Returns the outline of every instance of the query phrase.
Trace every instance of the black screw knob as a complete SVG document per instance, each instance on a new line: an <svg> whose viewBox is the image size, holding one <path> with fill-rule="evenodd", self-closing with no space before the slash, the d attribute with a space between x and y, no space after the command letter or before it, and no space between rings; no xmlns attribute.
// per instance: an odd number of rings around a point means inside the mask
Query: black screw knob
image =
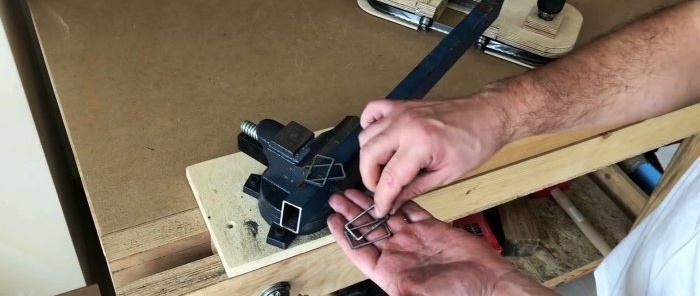
<svg viewBox="0 0 700 296"><path fill-rule="evenodd" d="M549 21L553 20L562 10L566 2L565 0L538 0L537 4L538 10L538 16L542 19Z"/></svg>

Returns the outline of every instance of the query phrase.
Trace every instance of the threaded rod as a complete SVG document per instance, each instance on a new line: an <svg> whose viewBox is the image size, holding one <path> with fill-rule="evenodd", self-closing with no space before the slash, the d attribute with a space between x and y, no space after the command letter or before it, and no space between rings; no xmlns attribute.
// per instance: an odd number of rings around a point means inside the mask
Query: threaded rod
<svg viewBox="0 0 700 296"><path fill-rule="evenodd" d="M244 120L240 127L241 131L245 134L249 136L257 141L258 140L257 131L257 125L254 123L247 120Z"/></svg>

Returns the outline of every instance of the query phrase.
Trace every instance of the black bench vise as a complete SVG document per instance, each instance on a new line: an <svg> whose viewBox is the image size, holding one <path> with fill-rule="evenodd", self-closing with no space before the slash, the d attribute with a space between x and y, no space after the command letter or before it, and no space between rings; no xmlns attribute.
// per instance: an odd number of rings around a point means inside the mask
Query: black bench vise
<svg viewBox="0 0 700 296"><path fill-rule="evenodd" d="M312 132L294 121L285 126L273 120L263 120L257 126L250 122L244 122L241 127L242 131L238 137L239 150L249 155L268 167L262 175L251 174L244 186L244 192L258 199L260 213L271 227L267 237L268 243L285 249L298 234L310 234L326 227L326 218L332 211L327 201L334 189L342 190L350 187L362 189L358 166L359 143L357 138L361 128L358 117L349 116L342 121L335 128L315 138ZM394 89L386 98L397 100L421 99L466 51L469 47L476 43L485 31L499 15L503 0L482 0Z"/></svg>
<svg viewBox="0 0 700 296"><path fill-rule="evenodd" d="M297 235L310 234L321 230L326 227L326 219L332 211L327 201L333 192L363 186L357 169L359 148L358 137L361 127L358 117L348 116L332 129L315 137L313 132L293 121L285 126L274 120L266 119L257 124L247 121L243 122L238 139L238 149L268 167L262 175L250 174L242 191L258 199L259 212L270 227L267 237L267 243L282 248L287 248Z"/></svg>

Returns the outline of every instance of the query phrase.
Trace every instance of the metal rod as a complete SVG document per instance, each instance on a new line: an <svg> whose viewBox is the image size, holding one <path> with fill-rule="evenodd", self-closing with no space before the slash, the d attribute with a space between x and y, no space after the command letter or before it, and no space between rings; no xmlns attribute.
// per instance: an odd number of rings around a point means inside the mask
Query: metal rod
<svg viewBox="0 0 700 296"><path fill-rule="evenodd" d="M476 43L478 39L499 15L503 0L485 0L480 3L424 58L398 85L386 98L396 100L422 99L428 92L444 75L461 56L466 52L468 48Z"/></svg>

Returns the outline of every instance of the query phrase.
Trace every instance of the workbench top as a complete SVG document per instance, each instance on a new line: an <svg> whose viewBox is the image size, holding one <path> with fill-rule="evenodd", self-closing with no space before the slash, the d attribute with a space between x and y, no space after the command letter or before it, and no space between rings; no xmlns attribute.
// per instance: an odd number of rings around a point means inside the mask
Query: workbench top
<svg viewBox="0 0 700 296"><path fill-rule="evenodd" d="M438 33L416 32L370 16L359 9L354 0L332 1L129 1L30 1L30 6L53 85L100 235L197 207L185 177L186 166L235 152L238 127L244 119L256 121L269 117L285 123L293 119L314 130L333 126L346 115L359 114L366 102L386 95L443 36ZM442 97L468 94L489 82L525 70L520 67L473 51L462 59L430 95Z"/></svg>
<svg viewBox="0 0 700 296"><path fill-rule="evenodd" d="M294 120L314 130L332 126L348 114L358 115L368 100L384 97L437 43L444 35L413 31L370 16L359 9L354 0L331 1L317 0L295 1L185 1L29 0L29 7L61 113L80 172L98 232L102 236L197 207L185 176L186 166L235 152L239 124L245 119L256 121L268 117L283 122ZM495 80L522 72L527 69L471 50L444 77L429 96L445 97L466 95ZM620 24L659 6L668 0L632 1L568 1L583 13L585 19L578 44L584 43Z"/></svg>

